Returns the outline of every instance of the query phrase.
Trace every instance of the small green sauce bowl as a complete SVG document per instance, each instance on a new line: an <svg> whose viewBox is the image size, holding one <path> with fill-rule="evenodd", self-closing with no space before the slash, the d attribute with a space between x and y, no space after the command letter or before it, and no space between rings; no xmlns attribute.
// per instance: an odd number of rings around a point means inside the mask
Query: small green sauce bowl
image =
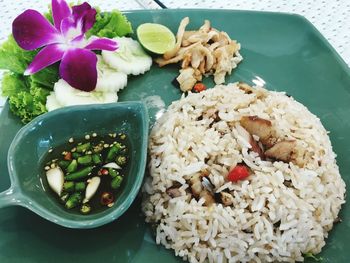
<svg viewBox="0 0 350 263"><path fill-rule="evenodd" d="M71 228L94 228L110 222L121 216L130 206L134 200L142 184L147 158L147 147L149 124L149 118L145 105L140 102L121 102L121 103L75 106L63 108L41 115L25 126L18 132L10 146L8 153L8 167L12 186L4 192L0 193L0 207L19 205L27 208L46 219L60 225ZM115 201L113 206L100 212L86 215L75 213L65 209L52 195L42 178L43 170L42 163L49 149L67 143L70 137L81 138L94 132L103 135L118 132L122 132L128 135L130 143L130 166L129 173L125 177L119 196Z"/></svg>

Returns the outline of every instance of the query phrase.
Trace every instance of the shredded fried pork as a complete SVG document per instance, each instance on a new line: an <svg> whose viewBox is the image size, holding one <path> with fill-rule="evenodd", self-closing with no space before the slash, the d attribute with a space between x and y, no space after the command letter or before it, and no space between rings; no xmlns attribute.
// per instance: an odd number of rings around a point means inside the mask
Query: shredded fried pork
<svg viewBox="0 0 350 263"><path fill-rule="evenodd" d="M242 59L241 55L239 54L240 46L236 41L231 39L226 32L221 32L214 28L212 28L209 20L205 20L204 24L198 30L186 31L186 28L189 23L189 18L185 17L180 23L176 37L177 40L174 48L166 52L163 56L155 60L160 67L164 66L168 64L177 63L181 62L181 67L180 74L177 78L180 85L180 89L184 92L189 91L193 88L196 83L202 80L202 75L207 74L213 74L215 83L220 84L224 83L226 74L231 74L232 71Z"/></svg>

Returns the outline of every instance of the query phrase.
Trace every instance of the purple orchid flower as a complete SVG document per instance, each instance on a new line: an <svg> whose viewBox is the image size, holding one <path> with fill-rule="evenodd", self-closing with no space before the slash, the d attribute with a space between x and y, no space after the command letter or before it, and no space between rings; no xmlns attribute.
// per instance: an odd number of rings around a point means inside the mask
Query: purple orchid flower
<svg viewBox="0 0 350 263"><path fill-rule="evenodd" d="M80 5L71 7L63 0L52 0L52 13L54 26L42 15L38 12L30 9L25 11L14 20L12 26L12 31L14 38L20 47L26 50L33 50L39 48L44 47L36 56L26 70L24 74L29 75L33 74L48 66L61 60L59 71L60 76L73 87L85 91L91 91L95 89L97 81L97 68L96 70L97 59L96 54L90 50L102 50L115 51L118 47L117 42L110 39L93 37L86 41L84 34L95 24L96 10L92 8L89 4L85 2Z"/></svg>

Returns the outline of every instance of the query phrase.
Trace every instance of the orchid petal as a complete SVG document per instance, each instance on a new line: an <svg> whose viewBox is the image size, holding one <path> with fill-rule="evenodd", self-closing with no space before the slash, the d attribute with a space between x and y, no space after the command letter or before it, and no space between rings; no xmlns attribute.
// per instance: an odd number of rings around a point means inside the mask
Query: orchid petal
<svg viewBox="0 0 350 263"><path fill-rule="evenodd" d="M83 4L75 6L72 7L74 20L76 21L77 25L79 25L83 33L87 32L94 25L96 18L95 20L96 14L96 10L91 7L88 3L84 2Z"/></svg>
<svg viewBox="0 0 350 263"><path fill-rule="evenodd" d="M48 66L53 64L58 61L61 60L64 54L66 47L66 45L62 44L51 44L42 49L35 57L24 73L24 75L30 75L35 73Z"/></svg>
<svg viewBox="0 0 350 263"><path fill-rule="evenodd" d="M76 5L72 7L73 12L73 16L77 19L79 19L83 17L86 11L88 11L92 9L91 5L86 2L83 3L79 5Z"/></svg>
<svg viewBox="0 0 350 263"><path fill-rule="evenodd" d="M96 69L97 59L96 54L91 51L79 48L71 48L65 52L65 53L60 64L59 72L61 77L73 87L80 90L85 91L91 91L95 89L97 81L97 67Z"/></svg>
<svg viewBox="0 0 350 263"><path fill-rule="evenodd" d="M93 50L103 50L114 51L118 49L118 43L115 41L111 39L105 38L92 38L88 41L90 42L85 46L86 49Z"/></svg>
<svg viewBox="0 0 350 263"><path fill-rule="evenodd" d="M82 35L83 33L80 26L77 25L76 22L73 17L68 17L64 19L63 19L61 23L61 29L60 27L61 32L65 38L69 41L70 41L77 37L78 36Z"/></svg>
<svg viewBox="0 0 350 263"><path fill-rule="evenodd" d="M54 22L56 29L60 30L62 20L72 15L72 11L66 1L62 0L52 0L51 4L52 6L52 14Z"/></svg>
<svg viewBox="0 0 350 263"><path fill-rule="evenodd" d="M13 21L12 28L12 32L14 37L16 41L20 47L26 50L33 50L49 44L58 43L62 41L61 35L53 25L42 15L38 12L34 10L28 9L21 14Z"/></svg>

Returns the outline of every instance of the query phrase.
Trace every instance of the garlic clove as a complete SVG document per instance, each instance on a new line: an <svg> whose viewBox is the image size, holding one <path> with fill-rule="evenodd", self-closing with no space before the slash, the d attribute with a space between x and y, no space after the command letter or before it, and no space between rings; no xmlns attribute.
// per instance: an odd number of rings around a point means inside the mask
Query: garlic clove
<svg viewBox="0 0 350 263"><path fill-rule="evenodd" d="M46 173L47 180L49 185L52 190L60 196L62 192L63 188L64 180L64 174L60 167L56 167L48 170Z"/></svg>
<svg viewBox="0 0 350 263"><path fill-rule="evenodd" d="M106 164L102 167L105 168L109 168L118 169L122 169L119 165L114 162L111 162Z"/></svg>
<svg viewBox="0 0 350 263"><path fill-rule="evenodd" d="M100 177L95 176L90 179L86 188L85 195L85 199L84 197L83 203L87 203L93 197L97 190L99 186L101 181Z"/></svg>

